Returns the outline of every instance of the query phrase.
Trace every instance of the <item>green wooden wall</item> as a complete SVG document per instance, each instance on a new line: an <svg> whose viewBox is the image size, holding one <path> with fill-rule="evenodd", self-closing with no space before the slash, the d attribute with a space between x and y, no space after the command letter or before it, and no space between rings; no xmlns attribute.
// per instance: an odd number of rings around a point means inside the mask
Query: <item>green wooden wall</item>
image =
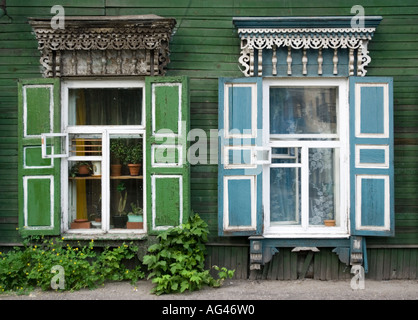
<svg viewBox="0 0 418 320"><path fill-rule="evenodd" d="M237 16L349 16L351 7L360 3L354 0L324 0L320 1L290 0L91 0L7 0L7 10L13 21L4 16L0 21L0 244L20 242L17 229L17 129L18 125L17 110L17 79L40 77L39 55L35 38L27 21L27 17L54 16L50 12L52 5L60 4L64 6L66 15L118 15L153 14L176 18L178 27L171 43L171 61L167 75L188 75L190 79L191 101L191 128L202 128L209 134L209 129L217 129L217 78L226 76L235 77L243 76L238 68L239 40L231 18ZM370 76L394 76L395 132L395 182L396 236L392 238L376 238L367 242L371 245L386 251L396 247L407 248L418 247L418 149L418 2L414 0L363 0L360 4L364 7L366 15L382 15L383 19L369 47L372 62L367 69ZM216 238L217 230L217 165L193 165L191 180L192 209L197 212L210 224L211 241L218 242L226 240ZM240 263L246 264L247 255L243 255L241 246ZM217 253L225 250L215 246ZM416 259L416 251L411 260Z"/></svg>

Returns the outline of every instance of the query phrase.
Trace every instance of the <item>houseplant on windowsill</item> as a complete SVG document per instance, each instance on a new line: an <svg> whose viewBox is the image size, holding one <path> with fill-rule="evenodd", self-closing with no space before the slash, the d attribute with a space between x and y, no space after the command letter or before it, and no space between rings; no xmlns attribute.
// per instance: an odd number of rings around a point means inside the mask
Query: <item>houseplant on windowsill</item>
<svg viewBox="0 0 418 320"><path fill-rule="evenodd" d="M119 193L118 213L117 214L113 216L113 221L115 229L116 228L125 228L128 217L127 219L127 212L126 214L125 209L127 198L127 193L125 185L122 182L118 184L117 189Z"/></svg>
<svg viewBox="0 0 418 320"><path fill-rule="evenodd" d="M87 176L91 175L92 167L90 162L76 162L72 167L70 171L70 175L73 177L79 176L80 177Z"/></svg>
<svg viewBox="0 0 418 320"><path fill-rule="evenodd" d="M110 144L110 150L113 157L118 163L112 163L111 166L111 176L121 176L122 165L126 160L127 147L125 143L120 139L112 139L111 143Z"/></svg>
<svg viewBox="0 0 418 320"><path fill-rule="evenodd" d="M142 229L143 227L143 208L140 207L135 205L135 203L131 203L131 205L132 211L128 213L128 216L127 229Z"/></svg>
<svg viewBox="0 0 418 320"><path fill-rule="evenodd" d="M141 169L142 161L142 146L141 142L136 144L132 144L127 147L126 158L126 162L130 171L131 176L138 176Z"/></svg>

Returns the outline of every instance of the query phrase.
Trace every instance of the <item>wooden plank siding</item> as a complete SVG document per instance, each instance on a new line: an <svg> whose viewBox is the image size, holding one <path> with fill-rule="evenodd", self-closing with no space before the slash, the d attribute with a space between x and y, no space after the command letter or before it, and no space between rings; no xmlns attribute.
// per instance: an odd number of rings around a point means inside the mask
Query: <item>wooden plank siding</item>
<svg viewBox="0 0 418 320"><path fill-rule="evenodd" d="M349 16L351 7L359 3L353 0L324 0L320 2L307 2L303 0L210 0L62 0L58 2L54 0L7 0L7 12L13 19L10 23L7 17L0 18L0 232L0 245L20 242L17 229L17 126L17 79L41 77L37 42L26 17L53 16L49 11L53 5L60 4L64 6L66 15L123 15L154 14L177 19L177 27L171 43L171 62L168 67L167 76L186 75L190 77L190 99L191 128L201 128L209 135L210 129L217 129L218 113L218 77L242 77L238 62L240 43L231 18L238 16ZM368 47L372 61L368 68L368 76L394 76L395 158L395 237L368 239L370 276L389 278L407 277L413 279L417 278L418 215L418 90L418 2L414 0L367 0L362 3L366 15L382 15L383 19ZM209 263L232 267L239 265L237 277L248 277L248 247L240 245L246 243L245 239L237 246L227 246L240 240L217 239L217 164L199 164L191 167L191 208L209 223L211 242L223 241L225 246L209 246ZM263 277L270 279L294 279L302 262L301 254L292 253L287 249L282 249L264 269ZM331 251L322 250L314 255L308 274L317 279L349 278L350 274Z"/></svg>

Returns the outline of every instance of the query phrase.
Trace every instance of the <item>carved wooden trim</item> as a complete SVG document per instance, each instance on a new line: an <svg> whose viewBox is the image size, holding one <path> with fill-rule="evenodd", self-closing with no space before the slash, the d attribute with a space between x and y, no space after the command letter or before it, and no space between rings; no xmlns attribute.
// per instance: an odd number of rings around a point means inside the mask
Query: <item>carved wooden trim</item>
<svg viewBox="0 0 418 320"><path fill-rule="evenodd" d="M65 29L52 29L50 23L50 19L43 19L30 18L29 21L35 33L41 55L40 61L43 68L43 77L82 76L137 75L165 75L166 67L169 62L169 42L176 23L175 19L168 19L153 15L145 15L143 16L92 17L65 17Z"/></svg>
<svg viewBox="0 0 418 320"><path fill-rule="evenodd" d="M340 49L348 49L349 54L348 61L348 70L343 74L365 76L367 71L365 69L371 60L368 49L368 44L372 37L382 17L366 17L364 27L351 27L351 17L253 17L239 17L234 19L241 42L239 62L243 73L247 77L265 74L260 63L263 51L272 50L271 57L272 71L271 75L278 76L276 66L278 58L277 54L280 48L287 49L287 76L292 75L292 63L300 63L302 67L302 75L308 75L307 65L311 63L308 61L307 50L318 50L317 69L317 76L321 76L323 72L323 65L324 61L323 50L328 49L333 50L332 65L333 63L333 75L338 76L341 71L338 64ZM292 56L292 51L301 50L302 61L297 62ZM258 62L256 73L254 63Z"/></svg>

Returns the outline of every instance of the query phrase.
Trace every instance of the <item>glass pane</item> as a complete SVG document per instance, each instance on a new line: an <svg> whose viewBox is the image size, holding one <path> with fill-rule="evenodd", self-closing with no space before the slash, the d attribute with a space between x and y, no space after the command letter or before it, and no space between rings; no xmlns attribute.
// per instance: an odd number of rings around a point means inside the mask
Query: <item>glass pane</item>
<svg viewBox="0 0 418 320"><path fill-rule="evenodd" d="M69 228L72 229L86 229L97 228L101 229L101 161L90 161L86 162L82 161L69 161Z"/></svg>
<svg viewBox="0 0 418 320"><path fill-rule="evenodd" d="M329 148L314 148L309 150L309 223L312 225L323 225L325 220L335 220L337 216L336 214L338 205L338 184L336 180L338 169L338 150Z"/></svg>
<svg viewBox="0 0 418 320"><path fill-rule="evenodd" d="M79 89L69 89L69 125L141 125L142 119L142 88L83 88Z"/></svg>
<svg viewBox="0 0 418 320"><path fill-rule="evenodd" d="M270 87L270 134L337 134L337 119L336 110L337 88L306 87Z"/></svg>
<svg viewBox="0 0 418 320"><path fill-rule="evenodd" d="M144 203L143 198L143 140L141 135L136 134L134 135L111 135L110 140L110 153L111 157L110 162L111 169L110 176L110 229L143 229L143 207Z"/></svg>
<svg viewBox="0 0 418 320"><path fill-rule="evenodd" d="M289 147L291 148L272 148L272 163L274 164L278 163L282 164L289 163L295 163L300 164L301 162L301 148L293 147Z"/></svg>
<svg viewBox="0 0 418 320"><path fill-rule="evenodd" d="M301 185L301 181L300 168L270 168L270 220L272 225L277 224L300 224L301 207L300 203Z"/></svg>

